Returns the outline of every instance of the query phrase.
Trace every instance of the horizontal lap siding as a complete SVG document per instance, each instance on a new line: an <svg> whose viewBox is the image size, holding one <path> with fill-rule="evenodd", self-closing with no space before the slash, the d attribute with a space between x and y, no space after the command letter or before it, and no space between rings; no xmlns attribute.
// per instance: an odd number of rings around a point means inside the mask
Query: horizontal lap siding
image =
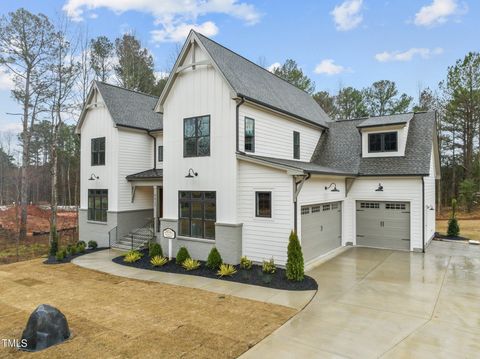
<svg viewBox="0 0 480 359"><path fill-rule="evenodd" d="M118 166L119 170L118 184L119 188L119 211L145 209L149 209L153 208L153 192L151 187L145 188L140 187L136 189L134 203L131 202L131 184L126 180L126 176L153 168L153 140L145 133L127 130L118 130L119 140L118 152L119 162Z"/></svg>
<svg viewBox="0 0 480 359"><path fill-rule="evenodd" d="M293 159L293 131L300 132L300 160L309 162L321 135L321 130L300 123L247 105L241 105L240 110L239 133L239 147L242 152L244 149L244 120L246 116L255 120L255 155L288 159Z"/></svg>
<svg viewBox="0 0 480 359"><path fill-rule="evenodd" d="M281 171L245 162L239 160L238 189L238 221L243 223L243 255L257 262L267 260L273 256L276 263L284 265L286 261L286 254L289 235L293 227L292 177ZM255 191L272 191L272 218L255 218Z"/></svg>
<svg viewBox="0 0 480 359"><path fill-rule="evenodd" d="M343 227L345 229L344 242L351 242L356 245L356 209L355 204L357 200L382 201L401 201L410 202L411 235L411 249L422 249L422 181L420 177L416 178L357 178L354 182L348 194L348 198L345 202L344 209L345 213L344 215L345 223ZM376 192L375 190L380 182L384 188L383 192Z"/></svg>

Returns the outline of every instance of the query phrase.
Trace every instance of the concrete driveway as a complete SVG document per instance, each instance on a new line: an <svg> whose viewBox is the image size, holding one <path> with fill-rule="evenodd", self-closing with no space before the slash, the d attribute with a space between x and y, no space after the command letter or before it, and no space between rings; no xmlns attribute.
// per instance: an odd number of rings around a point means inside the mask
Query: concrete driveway
<svg viewBox="0 0 480 359"><path fill-rule="evenodd" d="M434 242L428 248L426 254L364 248L351 248L329 261L311 270L308 274L316 278L319 285L318 293L304 310L242 356L242 358L444 358L478 358L480 354L480 341L478 337L480 330L480 248L458 243Z"/></svg>

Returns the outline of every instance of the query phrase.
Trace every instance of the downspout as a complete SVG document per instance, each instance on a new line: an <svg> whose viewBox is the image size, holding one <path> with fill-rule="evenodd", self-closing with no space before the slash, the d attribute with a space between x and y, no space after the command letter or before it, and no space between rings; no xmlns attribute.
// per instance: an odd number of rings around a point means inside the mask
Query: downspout
<svg viewBox="0 0 480 359"><path fill-rule="evenodd" d="M422 253L425 253L425 180L423 176L422 177Z"/></svg>
<svg viewBox="0 0 480 359"><path fill-rule="evenodd" d="M239 108L245 101L246 100L242 97L240 97L240 101L237 103L236 108L236 152L239 152Z"/></svg>
<svg viewBox="0 0 480 359"><path fill-rule="evenodd" d="M306 176L305 174L300 181L296 181L294 175L293 177L295 185L294 188L294 229L295 233L297 233L298 223L297 206L297 202L298 196L302 188L304 183L312 176L309 172Z"/></svg>
<svg viewBox="0 0 480 359"><path fill-rule="evenodd" d="M147 134L152 138L153 138L154 144L153 151L153 155L154 163L153 167L156 171L157 162L156 153L157 147L156 143L157 140L155 136L151 135L150 131L147 130Z"/></svg>

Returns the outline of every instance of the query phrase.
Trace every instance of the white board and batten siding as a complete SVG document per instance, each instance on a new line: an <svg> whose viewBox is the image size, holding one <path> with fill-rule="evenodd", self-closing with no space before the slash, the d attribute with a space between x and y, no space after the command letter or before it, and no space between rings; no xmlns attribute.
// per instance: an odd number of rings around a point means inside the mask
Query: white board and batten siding
<svg viewBox="0 0 480 359"><path fill-rule="evenodd" d="M98 107L92 107L88 109L81 130L80 181L80 186L81 190L80 197L80 208L86 210L88 207L88 189L108 189L108 195L109 211L116 211L118 207L118 198L117 194L118 186L118 134L108 110L105 106L100 94L98 92L97 97ZM106 148L105 159L105 165L95 166L91 166L91 139L101 137L105 137L105 144ZM92 180L88 180L93 173L100 179Z"/></svg>
<svg viewBox="0 0 480 359"><path fill-rule="evenodd" d="M237 202L236 190L237 186L237 170L235 134L235 119L236 103L232 98L230 90L220 73L215 70L213 66L207 66L201 65L195 69L189 68L181 72L176 79L164 104L164 160L169 165L164 167L164 187L169 189L164 194L164 218L178 219L178 192L184 190L215 191L217 199L216 203L217 223L237 224L236 212ZM198 157L183 157L183 128L184 118L210 115L210 156ZM196 61L201 61L207 58L197 45L196 50ZM194 178L184 178L191 167L199 175ZM191 54L189 54L185 62L191 62Z"/></svg>
<svg viewBox="0 0 480 359"><path fill-rule="evenodd" d="M119 159L118 170L118 211L149 209L153 208L153 188L149 186L136 187L134 202L131 201L132 195L131 196L132 188L131 183L127 181L126 176L147 170L153 168L153 139L147 135L145 131L136 130L118 127L118 155Z"/></svg>
<svg viewBox="0 0 480 359"><path fill-rule="evenodd" d="M287 257L287 248L290 232L293 228L293 187L292 176L288 175L283 171L239 160L238 183L238 221L243 223L242 236L242 253L253 261L260 262L274 258L276 264L285 265ZM272 218L255 218L255 191L272 191Z"/></svg>
<svg viewBox="0 0 480 359"><path fill-rule="evenodd" d="M244 152L244 131L245 117L251 118L255 120L255 148L254 155L287 159L293 159L293 132L296 131L300 133L300 161L309 162L321 136L322 130L317 128L269 111L261 109L246 103L240 106L239 115L239 149Z"/></svg>
<svg viewBox="0 0 480 359"><path fill-rule="evenodd" d="M435 163L434 152L432 151L429 176L424 178L425 194L425 207L425 237L426 245L430 241L434 234L436 229L435 216L436 218L436 195L435 190L436 180Z"/></svg>
<svg viewBox="0 0 480 359"><path fill-rule="evenodd" d="M343 226L344 231L343 240L344 245L348 242L356 245L356 201L375 201L410 202L410 250L422 250L422 179L419 177L398 177L394 178L388 177L378 177L368 178L364 177L355 179L351 188L348 194L348 198L344 202L344 218L345 222ZM383 186L383 192L374 191L380 182Z"/></svg>

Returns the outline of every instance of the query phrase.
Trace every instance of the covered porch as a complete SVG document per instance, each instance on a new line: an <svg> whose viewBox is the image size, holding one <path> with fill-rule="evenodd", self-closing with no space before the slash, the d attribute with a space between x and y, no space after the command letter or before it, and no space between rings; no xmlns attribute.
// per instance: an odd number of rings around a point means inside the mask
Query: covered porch
<svg viewBox="0 0 480 359"><path fill-rule="evenodd" d="M163 169L157 169L152 169L133 174L126 177L127 181L131 184L131 202L135 204L135 199L136 193L139 188L151 188L153 193L152 199L153 217L153 229L155 238L160 230L160 220L163 214Z"/></svg>

